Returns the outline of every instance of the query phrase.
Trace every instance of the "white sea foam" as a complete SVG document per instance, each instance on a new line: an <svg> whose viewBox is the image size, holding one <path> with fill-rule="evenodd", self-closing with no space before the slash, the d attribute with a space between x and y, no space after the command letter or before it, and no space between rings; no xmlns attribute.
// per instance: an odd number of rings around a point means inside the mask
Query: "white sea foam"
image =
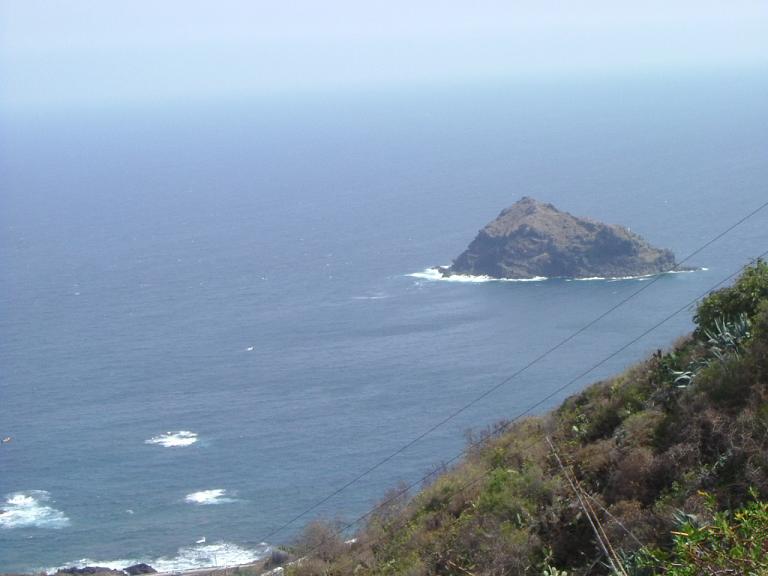
<svg viewBox="0 0 768 576"><path fill-rule="evenodd" d="M537 282L547 280L547 278L538 276L530 278L497 278L485 275L460 275L456 274L447 276L443 275L439 268L428 268L423 271L409 274L407 276L424 280L449 282L470 283L503 282Z"/></svg>
<svg viewBox="0 0 768 576"><path fill-rule="evenodd" d="M184 498L186 502L199 505L213 505L217 504L230 503L235 501L235 499L230 497L225 489L210 489L191 493Z"/></svg>
<svg viewBox="0 0 768 576"><path fill-rule="evenodd" d="M53 573L60 568L75 566L99 566L119 570L138 563L147 563L159 572L171 572L216 567L228 567L255 562L263 558L269 553L270 549L265 543L253 548L245 548L228 542L218 542L179 548L175 556L171 557L149 558L135 558L112 560L96 560L85 558L54 568L45 569L46 573Z"/></svg>
<svg viewBox="0 0 768 576"><path fill-rule="evenodd" d="M355 300L377 300L386 299L390 297L383 293L376 293L371 295L353 296L352 299Z"/></svg>
<svg viewBox="0 0 768 576"><path fill-rule="evenodd" d="M706 267L699 267L697 268L686 269L680 270L671 270L667 272L664 273L666 274L682 274L693 273L701 271L707 271L710 269Z"/></svg>
<svg viewBox="0 0 768 576"><path fill-rule="evenodd" d="M638 280L642 281L657 276L657 274L648 274L646 275L631 276L611 277L591 277L569 278L564 279L567 281L575 281L579 282L592 281L606 281L611 282L633 280Z"/></svg>
<svg viewBox="0 0 768 576"><path fill-rule="evenodd" d="M651 274L636 276L615 277L605 278L601 279L611 282L633 280L642 281L646 281L657 276L680 274L685 274L709 270L706 268L694 268L696 269L676 270L671 270L657 274Z"/></svg>
<svg viewBox="0 0 768 576"><path fill-rule="evenodd" d="M160 435L156 436L145 441L146 444L159 445L165 447L185 447L194 444L198 439L197 433L183 430L181 431L170 431Z"/></svg>
<svg viewBox="0 0 768 576"><path fill-rule="evenodd" d="M49 492L40 490L31 490L7 494L0 513L0 528L22 528L33 527L53 529L60 529L69 525L70 521L64 513L46 504L51 500Z"/></svg>
<svg viewBox="0 0 768 576"><path fill-rule="evenodd" d="M435 281L472 283L499 282L536 282L548 280L548 277L539 276L530 278L497 278L485 275L454 275L444 276L440 270L448 266L428 268L421 272L407 274L407 276L424 280ZM608 281L610 282L632 280L644 281L658 275L656 274L648 274L646 275L615 277L604 277L566 278L565 281ZM682 274L708 270L708 268L700 268L684 270L671 270L660 274Z"/></svg>
<svg viewBox="0 0 768 576"><path fill-rule="evenodd" d="M184 570L213 566L232 566L254 562L264 557L268 548L260 546L256 549L247 549L230 543L221 542L181 548L174 558L160 558L149 564L160 572Z"/></svg>

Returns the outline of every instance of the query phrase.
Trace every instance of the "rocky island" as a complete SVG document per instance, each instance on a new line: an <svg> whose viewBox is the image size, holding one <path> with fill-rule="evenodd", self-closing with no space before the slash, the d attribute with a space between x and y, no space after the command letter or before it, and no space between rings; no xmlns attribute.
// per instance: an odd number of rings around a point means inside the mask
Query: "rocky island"
<svg viewBox="0 0 768 576"><path fill-rule="evenodd" d="M526 279L540 277L588 278L593 277L626 277L658 274L670 271L676 267L675 255L669 250L655 248L637 234L622 226L605 224L560 211L551 204L539 202L529 197L523 197L482 229L464 252L448 267L438 267L438 271L445 277L457 275L487 276L502 279Z"/></svg>

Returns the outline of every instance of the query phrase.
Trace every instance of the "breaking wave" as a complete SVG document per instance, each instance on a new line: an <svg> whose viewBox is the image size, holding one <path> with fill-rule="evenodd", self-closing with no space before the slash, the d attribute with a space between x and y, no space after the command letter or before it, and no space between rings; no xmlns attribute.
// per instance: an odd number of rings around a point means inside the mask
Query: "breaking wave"
<svg viewBox="0 0 768 576"><path fill-rule="evenodd" d="M265 542L253 548L246 548L227 542L218 542L179 548L176 555L172 557L162 557L154 559L139 558L103 561L84 558L59 567L45 570L49 573L53 573L59 568L75 566L97 566L120 570L132 565L140 563L147 563L159 572L173 572L206 568L221 567L229 567L256 562L265 557L271 549Z"/></svg>
<svg viewBox="0 0 768 576"><path fill-rule="evenodd" d="M198 441L198 435L194 432L182 430L183 431L170 431L160 435L150 438L144 442L147 444L159 445L165 447L182 447L189 446Z"/></svg>
<svg viewBox="0 0 768 576"><path fill-rule="evenodd" d="M185 498L186 502L198 505L212 505L235 502L235 500L227 495L227 491L224 489L209 489L188 494Z"/></svg>
<svg viewBox="0 0 768 576"><path fill-rule="evenodd" d="M428 268L423 271L409 274L407 276L424 280L449 282L468 283L505 282L537 282L549 279L544 276L528 278L497 278L485 275L454 275L446 276L441 273L439 268Z"/></svg>
<svg viewBox="0 0 768 576"><path fill-rule="evenodd" d="M701 271L707 271L709 268L702 267L698 268L679 270L672 270L655 274L651 274L632 276L606 277L596 277L574 278L566 279L566 281L606 281L611 282L633 280L644 281L654 277L659 276L678 274L686 274Z"/></svg>
<svg viewBox="0 0 768 576"><path fill-rule="evenodd" d="M444 267L432 267L420 272L408 274L406 276L424 280L435 281L467 283L506 282L538 282L551 279L543 276L538 276L530 278L497 278L485 275L454 275L446 276L442 274L440 269ZM613 282L617 281L634 280L644 281L659 275L676 274L682 274L708 270L708 268L700 268L685 270L673 270L659 274L651 274L634 276L612 277L606 277L562 278L566 281L606 281Z"/></svg>
<svg viewBox="0 0 768 576"><path fill-rule="evenodd" d="M39 490L30 490L7 494L0 513L0 528L10 529L32 527L54 529L60 529L69 525L70 521L64 513L46 504L51 500L50 495L47 491Z"/></svg>

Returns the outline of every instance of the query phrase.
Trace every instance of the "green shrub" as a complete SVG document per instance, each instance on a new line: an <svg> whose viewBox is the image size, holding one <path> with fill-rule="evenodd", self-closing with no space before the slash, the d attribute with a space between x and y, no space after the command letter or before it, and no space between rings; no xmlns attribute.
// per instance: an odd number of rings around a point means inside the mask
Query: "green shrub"
<svg viewBox="0 0 768 576"><path fill-rule="evenodd" d="M706 331L716 331L716 321L723 319L737 319L743 312L750 318L754 317L762 301L768 299L768 264L759 258L754 265L747 267L737 281L732 286L713 292L701 302L697 309L694 320L698 327L697 333L701 335Z"/></svg>
<svg viewBox="0 0 768 576"><path fill-rule="evenodd" d="M541 470L529 468L521 472L505 469L496 469L490 475L486 484L480 494L477 501L477 513L491 515L504 522L508 522L515 526L528 525L540 502L548 499L551 489L542 478Z"/></svg>
<svg viewBox="0 0 768 576"><path fill-rule="evenodd" d="M754 382L753 374L749 371L747 366L737 358L728 358L723 361L712 362L706 368L702 369L696 379L697 385L708 397L711 402L717 406L730 409L739 408L749 401L749 391Z"/></svg>
<svg viewBox="0 0 768 576"><path fill-rule="evenodd" d="M657 551L648 552L646 563L653 566L658 574L664 574L668 576L697 576L707 574L734 574L752 576L768 574L768 503L755 500L733 513L725 512L714 513L715 503L711 498L708 505L714 516L713 520L701 526L689 520L674 532L674 545L672 551L668 553Z"/></svg>

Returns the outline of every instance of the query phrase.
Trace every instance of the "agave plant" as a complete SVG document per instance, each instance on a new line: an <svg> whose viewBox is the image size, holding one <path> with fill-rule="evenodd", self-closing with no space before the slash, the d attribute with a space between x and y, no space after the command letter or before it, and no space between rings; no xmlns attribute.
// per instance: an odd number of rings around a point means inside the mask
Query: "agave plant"
<svg viewBox="0 0 768 576"><path fill-rule="evenodd" d="M674 376L673 384L678 388L685 388L689 386L699 371L709 365L714 360L710 357L703 357L689 363L686 369L682 371L670 370L671 375Z"/></svg>
<svg viewBox="0 0 768 576"><path fill-rule="evenodd" d="M695 375L695 372L691 370L687 370L685 371L671 371L671 374L675 377L673 382L677 388L686 388L692 381Z"/></svg>
<svg viewBox="0 0 768 576"><path fill-rule="evenodd" d="M670 370L670 374L674 377L673 384L679 388L686 388L691 384L700 370L708 366L714 361L724 362L732 358L739 357L744 344L751 337L751 323L749 318L745 313L741 313L736 319L730 320L723 318L715 320L715 330L705 330L707 349L707 356L689 363L684 371Z"/></svg>
<svg viewBox="0 0 768 576"><path fill-rule="evenodd" d="M731 356L738 357L743 344L750 336L751 323L748 316L742 312L735 320L726 320L722 318L715 321L715 329L711 331L707 329L704 333L707 338L707 343L709 347L709 352L721 362Z"/></svg>
<svg viewBox="0 0 768 576"><path fill-rule="evenodd" d="M698 528L704 525L704 522L697 515L688 513L680 509L675 509L672 514L673 520L678 531L684 531L687 526Z"/></svg>

